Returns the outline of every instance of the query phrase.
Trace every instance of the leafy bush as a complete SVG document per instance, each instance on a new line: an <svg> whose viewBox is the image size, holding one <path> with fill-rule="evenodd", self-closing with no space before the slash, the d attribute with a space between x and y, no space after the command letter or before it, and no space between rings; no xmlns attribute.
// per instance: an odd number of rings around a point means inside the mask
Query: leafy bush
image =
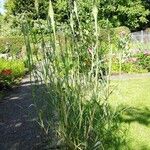
<svg viewBox="0 0 150 150"><path fill-rule="evenodd" d="M24 46L24 41L22 37L0 37L0 53L8 53L9 52L13 54L16 54L21 51L23 44Z"/></svg>
<svg viewBox="0 0 150 150"><path fill-rule="evenodd" d="M12 82L13 84L13 79L14 79L12 74L12 70L10 69L5 69L1 71L0 76L0 86L4 87L8 87L11 86Z"/></svg>
<svg viewBox="0 0 150 150"><path fill-rule="evenodd" d="M21 77L25 74L25 69L23 61L19 60L10 60L0 59L0 87L9 87L13 85L16 81L16 79L20 78Z"/></svg>
<svg viewBox="0 0 150 150"><path fill-rule="evenodd" d="M120 54L120 52L126 54L124 53L128 53L129 49L130 45L129 47L131 40L130 30L126 27L117 27L119 28L115 28L115 33L114 42L116 47L115 52L117 50Z"/></svg>
<svg viewBox="0 0 150 150"><path fill-rule="evenodd" d="M138 59L138 65L142 66L142 68L147 69L149 72L150 70L150 51L146 51L142 52L136 55L136 56Z"/></svg>
<svg viewBox="0 0 150 150"><path fill-rule="evenodd" d="M107 29L108 28L102 29L100 31L99 39L101 43L101 46L103 50L102 52L105 54L107 54L110 50L110 45L111 43L112 51L113 52L121 52L121 53L126 51L127 52L129 50L130 40L131 39L130 32L129 28L125 27L119 27L115 28L111 28Z"/></svg>
<svg viewBox="0 0 150 150"><path fill-rule="evenodd" d="M100 40L106 42L107 40L107 43L109 39L108 38L109 35L111 39L115 36L114 32L114 28L110 28L112 29L101 29L100 34ZM112 41L111 40L111 42L112 42Z"/></svg>
<svg viewBox="0 0 150 150"><path fill-rule="evenodd" d="M119 35L122 31L123 32L127 35L131 33L129 32L131 32L129 28L125 26L122 26L115 28L115 34Z"/></svg>
<svg viewBox="0 0 150 150"><path fill-rule="evenodd" d="M150 32L150 28L146 28L145 32L146 30L146 32Z"/></svg>
<svg viewBox="0 0 150 150"><path fill-rule="evenodd" d="M111 68L112 70L112 74L117 74L121 72L122 73L143 73L147 72L147 70L141 66L136 63L138 62L132 62L132 59L131 58L127 61L120 63L118 59L116 57L114 60L113 58L112 68Z"/></svg>
<svg viewBox="0 0 150 150"><path fill-rule="evenodd" d="M123 33L124 36L128 36L130 33L130 29L128 27L122 26L120 27L115 28L111 28L107 29L109 28L104 28L100 30L100 40L102 41L106 41L104 42L109 41L109 37L110 39L110 41L113 42L117 39L115 38L120 38L120 35L121 37Z"/></svg>

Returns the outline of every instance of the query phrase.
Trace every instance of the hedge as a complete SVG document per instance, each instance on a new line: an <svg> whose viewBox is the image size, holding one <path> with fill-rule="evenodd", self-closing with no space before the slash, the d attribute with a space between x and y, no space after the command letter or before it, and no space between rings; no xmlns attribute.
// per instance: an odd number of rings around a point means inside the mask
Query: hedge
<svg viewBox="0 0 150 150"><path fill-rule="evenodd" d="M8 53L9 52L13 54L16 54L21 51L23 44L24 46L24 41L23 37L0 37L0 53Z"/></svg>

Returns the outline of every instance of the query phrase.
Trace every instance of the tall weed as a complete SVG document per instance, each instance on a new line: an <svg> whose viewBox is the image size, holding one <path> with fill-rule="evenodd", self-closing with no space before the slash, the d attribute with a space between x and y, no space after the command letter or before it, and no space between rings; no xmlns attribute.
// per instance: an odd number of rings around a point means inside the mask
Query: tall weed
<svg viewBox="0 0 150 150"><path fill-rule="evenodd" d="M123 145L124 140L118 117L118 112L114 111L110 108L108 100L111 93L109 82L109 77L110 69L105 69L105 58L102 52L101 42L100 44L99 37L100 29L97 22L97 18L98 10L95 4L91 12L91 21L88 28L85 29L80 22L80 18L78 15L78 7L76 2L73 3L73 8L70 12L70 23L68 23L67 30L58 32L54 17L53 7L50 0L48 15L47 26L50 32L48 36L49 41L45 41L45 35L41 34L36 35L32 32L32 28L27 23L23 23L23 29L26 45L29 65L33 66L32 55L32 50L30 44L32 41L40 47L38 52L41 56L41 58L36 65L37 69L32 72L32 74L35 80L40 82L40 86L44 85L44 93L40 94L41 99L34 92L35 102L39 116L39 122L41 126L46 132L48 134L49 127L53 125L53 120L52 115L56 115L57 121L56 129L61 143L65 145L66 149L75 150L80 150L113 149L117 150ZM111 67L111 63L109 63L109 67ZM40 24L39 29L40 31Z"/></svg>

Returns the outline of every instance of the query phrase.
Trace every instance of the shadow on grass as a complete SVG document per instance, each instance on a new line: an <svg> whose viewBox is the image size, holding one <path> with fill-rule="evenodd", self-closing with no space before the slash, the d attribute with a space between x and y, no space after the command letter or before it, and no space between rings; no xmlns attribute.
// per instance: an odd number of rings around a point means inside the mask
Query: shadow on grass
<svg viewBox="0 0 150 150"><path fill-rule="evenodd" d="M149 126L150 124L150 108L146 107L142 108L132 108L128 109L125 111L124 112L121 117L121 121L124 122L128 123L137 122L144 125Z"/></svg>

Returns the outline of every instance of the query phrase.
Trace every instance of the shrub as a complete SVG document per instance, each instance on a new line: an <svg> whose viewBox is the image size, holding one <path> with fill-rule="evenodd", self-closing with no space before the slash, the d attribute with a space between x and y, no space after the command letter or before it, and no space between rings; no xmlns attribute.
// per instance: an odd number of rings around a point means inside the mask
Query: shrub
<svg viewBox="0 0 150 150"><path fill-rule="evenodd" d="M12 70L10 69L5 69L1 71L0 76L0 86L4 87L8 87L11 86L12 82L13 84L13 79Z"/></svg>
<svg viewBox="0 0 150 150"><path fill-rule="evenodd" d="M150 51L147 50L143 52L137 54L136 56L138 59L138 65L142 66L142 68L147 69L149 72L150 70Z"/></svg>
<svg viewBox="0 0 150 150"><path fill-rule="evenodd" d="M10 60L0 59L0 86L3 87L9 87L13 85L15 82L16 84L16 80L21 77L25 74L25 69L23 61L19 60Z"/></svg>
<svg viewBox="0 0 150 150"><path fill-rule="evenodd" d="M136 63L133 58L129 58L127 61L123 62L120 64L119 60L116 58L113 59L112 68L111 67L112 71L112 74L116 74L120 73L121 70L121 73L143 73L147 72L147 70L138 64L137 65L137 61Z"/></svg>
<svg viewBox="0 0 150 150"><path fill-rule="evenodd" d="M116 28L115 29L115 34L120 35L120 33L124 32L126 35L130 34L131 32L129 28L125 26L121 26Z"/></svg>
<svg viewBox="0 0 150 150"><path fill-rule="evenodd" d="M114 30L116 29L112 28L109 28L111 29L101 29L100 34L100 40L104 42L108 42L109 38L108 40L108 36L110 36L111 40L112 43L112 39L113 39L115 35Z"/></svg>
<svg viewBox="0 0 150 150"><path fill-rule="evenodd" d="M145 32L146 30L146 32L150 32L150 28L146 28Z"/></svg>
<svg viewBox="0 0 150 150"><path fill-rule="evenodd" d="M16 54L21 51L23 44L24 46L24 41L22 37L0 37L0 53L8 53L9 52L13 54Z"/></svg>
<svg viewBox="0 0 150 150"><path fill-rule="evenodd" d="M130 31L128 27L122 26L123 27L112 28L106 29L108 28L104 29L101 29L100 31L100 35L99 36L101 41L106 42L110 41L109 40L109 37L111 42L115 42L115 41L118 37L119 39L121 35L122 36L123 33L123 36L128 36L130 33Z"/></svg>
<svg viewBox="0 0 150 150"><path fill-rule="evenodd" d="M131 40L130 35L130 30L126 27L117 27L117 28L101 29L100 32L99 39L101 43L101 47L102 47L104 53L107 54L110 50L110 43L112 47L112 51L115 52L120 52L127 51L129 50L130 38Z"/></svg>

